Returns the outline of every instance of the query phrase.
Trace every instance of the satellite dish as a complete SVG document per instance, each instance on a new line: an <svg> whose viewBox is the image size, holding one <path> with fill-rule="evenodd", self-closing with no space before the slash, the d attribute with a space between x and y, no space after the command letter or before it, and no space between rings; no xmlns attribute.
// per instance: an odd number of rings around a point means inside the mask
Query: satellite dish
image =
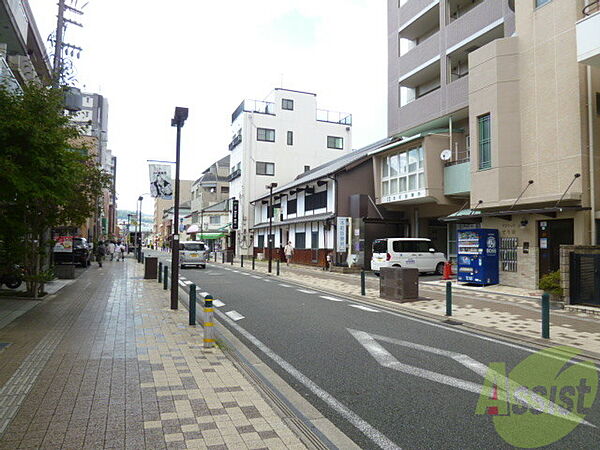
<svg viewBox="0 0 600 450"><path fill-rule="evenodd" d="M452 154L451 150L447 149L446 149L442 151L440 155L441 160L446 161L450 160L452 156Z"/></svg>

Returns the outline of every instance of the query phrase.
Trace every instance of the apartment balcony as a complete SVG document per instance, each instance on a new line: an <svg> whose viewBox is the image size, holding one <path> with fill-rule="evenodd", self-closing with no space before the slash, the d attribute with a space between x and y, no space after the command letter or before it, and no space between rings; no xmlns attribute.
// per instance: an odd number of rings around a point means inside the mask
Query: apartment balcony
<svg viewBox="0 0 600 450"><path fill-rule="evenodd" d="M399 22L400 30L406 29L416 23L420 22L429 15L434 8L438 12L439 17L439 0L409 0L400 8L399 15Z"/></svg>
<svg viewBox="0 0 600 450"><path fill-rule="evenodd" d="M464 108L468 106L469 87L468 84L469 75L464 75L447 85L445 90L446 98L446 105L445 110L448 112L453 112Z"/></svg>
<svg viewBox="0 0 600 450"><path fill-rule="evenodd" d="M414 71L428 62L433 60L440 55L440 33L438 32L411 49L406 53L399 57L397 66L400 71L399 76L401 78L407 74Z"/></svg>
<svg viewBox="0 0 600 450"><path fill-rule="evenodd" d="M438 89L406 104L400 108L397 128L400 130L406 130L419 125L430 121L439 118L442 107L442 89Z"/></svg>
<svg viewBox="0 0 600 450"><path fill-rule="evenodd" d="M600 67L600 33L597 31L600 30L600 1L596 0L584 8L583 12L585 17L576 23L577 48L577 54L578 62L596 67Z"/></svg>
<svg viewBox="0 0 600 450"><path fill-rule="evenodd" d="M7 62L4 57L0 56L0 84L5 85L10 92L21 92L21 87L15 77Z"/></svg>
<svg viewBox="0 0 600 450"><path fill-rule="evenodd" d="M503 31L499 37L504 37L503 27L504 19L503 0L485 0L470 9L449 23L445 28L447 53L450 53L456 49L467 45L470 41L491 31L499 27Z"/></svg>
<svg viewBox="0 0 600 450"><path fill-rule="evenodd" d="M230 182L237 178L241 176L241 171L240 169L236 169L229 174L227 178L227 182Z"/></svg>
<svg viewBox="0 0 600 450"><path fill-rule="evenodd" d="M231 151L239 145L242 141L242 135L240 134L236 134L229 145L229 150Z"/></svg>
<svg viewBox="0 0 600 450"><path fill-rule="evenodd" d="M444 195L450 196L455 195L468 195L471 189L471 175L470 170L471 164L467 156L462 155L460 158L449 162L444 168Z"/></svg>
<svg viewBox="0 0 600 450"><path fill-rule="evenodd" d="M257 100L246 99L239 105L233 113L231 121L233 123L238 116L243 112L259 113L260 114L275 115L275 103Z"/></svg>
<svg viewBox="0 0 600 450"><path fill-rule="evenodd" d="M17 52L21 53L25 47L27 40L29 23L22 0L0 0L0 29L5 30L2 34L2 39L8 46L10 52ZM1 11L4 9L6 12Z"/></svg>
<svg viewBox="0 0 600 450"><path fill-rule="evenodd" d="M350 126L352 125L352 115L348 113L342 112L325 110L317 109L316 114L316 119L317 121L333 123L345 125Z"/></svg>

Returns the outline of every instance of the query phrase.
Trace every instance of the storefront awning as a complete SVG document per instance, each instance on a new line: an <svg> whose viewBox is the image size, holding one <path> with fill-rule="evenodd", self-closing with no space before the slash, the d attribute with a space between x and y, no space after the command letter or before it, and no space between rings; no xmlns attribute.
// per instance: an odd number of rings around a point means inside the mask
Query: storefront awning
<svg viewBox="0 0 600 450"><path fill-rule="evenodd" d="M439 220L446 222L461 222L478 221L483 217L495 217L502 218L506 220L512 220L512 216L517 215L523 215L532 214L543 215L551 218L556 217L558 213L564 212L589 210L592 208L577 206L564 206L560 207L552 207L529 209L516 209L496 211L486 211L466 209L461 210Z"/></svg>
<svg viewBox="0 0 600 450"><path fill-rule="evenodd" d="M228 235L228 233L212 233L208 232L200 233L196 233L188 231L189 232L187 233L194 234L196 239L204 240L217 239L224 237Z"/></svg>

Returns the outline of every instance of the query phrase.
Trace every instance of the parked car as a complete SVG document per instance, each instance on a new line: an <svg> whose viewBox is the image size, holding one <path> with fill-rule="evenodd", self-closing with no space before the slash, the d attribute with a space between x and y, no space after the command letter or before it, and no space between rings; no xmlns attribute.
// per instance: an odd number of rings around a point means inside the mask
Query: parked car
<svg viewBox="0 0 600 450"><path fill-rule="evenodd" d="M430 239L422 238L386 238L374 240L372 248L373 251L371 263L371 268L376 275L379 275L381 267L400 267L417 268L420 273L433 272L442 275L446 259L444 254L436 251L433 247Z"/></svg>
<svg viewBox="0 0 600 450"><path fill-rule="evenodd" d="M185 241L180 243L179 260L181 269L185 266L192 265L198 266L202 268L206 268L207 254L207 248L204 242L198 241Z"/></svg>
<svg viewBox="0 0 600 450"><path fill-rule="evenodd" d="M73 241L73 252L56 251L56 246L54 253L54 264L69 264L73 262L83 267L87 267L91 264L92 248L85 238L79 237L75 237Z"/></svg>

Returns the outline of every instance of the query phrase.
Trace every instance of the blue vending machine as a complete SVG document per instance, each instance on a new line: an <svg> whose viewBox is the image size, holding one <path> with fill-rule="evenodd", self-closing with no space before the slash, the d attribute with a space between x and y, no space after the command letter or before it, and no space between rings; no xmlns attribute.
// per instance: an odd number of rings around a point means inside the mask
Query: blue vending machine
<svg viewBox="0 0 600 450"><path fill-rule="evenodd" d="M464 282L483 285L499 284L499 235L498 230L492 229L465 229L458 231L457 246L458 244L458 273L457 278L459 282Z"/></svg>

